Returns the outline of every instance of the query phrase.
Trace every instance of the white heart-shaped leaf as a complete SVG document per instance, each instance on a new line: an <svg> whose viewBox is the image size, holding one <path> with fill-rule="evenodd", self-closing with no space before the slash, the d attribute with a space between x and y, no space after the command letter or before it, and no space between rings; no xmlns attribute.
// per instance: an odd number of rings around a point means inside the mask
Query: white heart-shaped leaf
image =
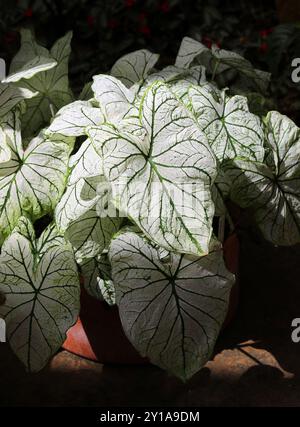
<svg viewBox="0 0 300 427"><path fill-rule="evenodd" d="M189 101L190 103L189 95L189 91L190 87L194 85L198 87L200 86L211 85L207 81L204 67L200 66L192 67L187 70L186 74L181 77L181 78L170 83L170 86L173 93L175 93L178 98L182 101L189 107Z"/></svg>
<svg viewBox="0 0 300 427"><path fill-rule="evenodd" d="M65 340L67 331L75 322L78 316L80 291L78 273L71 246L63 238L58 236L54 226L45 231L38 241L35 240L32 226L29 220L22 216L17 227L3 244L0 257L0 288L5 297L5 304L0 307L0 316L4 318L6 322L8 340L13 350L29 371L37 371L43 368L49 360L59 349Z"/></svg>
<svg viewBox="0 0 300 427"><path fill-rule="evenodd" d="M194 58L196 63L199 63L207 68L213 76L220 75L225 71L232 70L238 73L238 78L247 83L247 85L256 91L261 92L265 92L270 82L271 74L254 68L250 62L242 56L235 52L225 50L219 48L214 44L211 49L204 50Z"/></svg>
<svg viewBox="0 0 300 427"><path fill-rule="evenodd" d="M6 137L6 140L11 152L11 158L9 165L5 162L0 164L0 241L14 228L19 217L24 214L28 214L34 220L52 211L63 193L65 186L65 178L68 168L68 162L70 153L72 149L72 145L65 140L56 138L56 140L48 139L41 133L31 141L27 149L23 152L20 130L20 122L18 118L18 112L11 116L9 122L3 125L2 129Z"/></svg>
<svg viewBox="0 0 300 427"><path fill-rule="evenodd" d="M12 110L19 104L26 99L30 99L38 94L38 92L32 92L31 90L15 87L8 84L4 84L0 83L0 116L1 120Z"/></svg>
<svg viewBox="0 0 300 427"><path fill-rule="evenodd" d="M55 217L58 228L65 233L66 238L71 242L74 249L77 261L80 265L87 259L93 258L97 255L102 253L103 249L107 247L113 234L117 232L120 226L122 219L115 216L109 216L109 212L105 209L109 196L108 186L102 173L101 159L92 146L90 140L86 140L82 145L76 155L71 158L70 165L72 168L68 181L65 193L58 204L55 211Z"/></svg>
<svg viewBox="0 0 300 427"><path fill-rule="evenodd" d="M98 75L93 77L94 83L93 81L92 87L93 93L94 91L95 98L99 103L101 108L109 122L118 124L124 117L128 112L132 106L134 99L134 92L124 86L120 81L113 77L105 75Z"/></svg>
<svg viewBox="0 0 300 427"><path fill-rule="evenodd" d="M23 79L29 79L41 72L49 70L55 67L57 63L54 59L47 57L37 56L24 65L16 72L11 74L4 79L1 83L8 83L17 82Z"/></svg>
<svg viewBox="0 0 300 427"><path fill-rule="evenodd" d="M122 219L115 216L109 216L104 207L108 204L109 193L106 186L104 193L97 186L104 181L102 176L87 178L82 189L78 203L82 204L82 201L90 201L90 207L84 211L84 206L82 209L83 213L69 224L66 230L65 236L71 243L74 249L77 262L81 264L83 260L93 258L99 254L108 246L113 235L119 230Z"/></svg>
<svg viewBox="0 0 300 427"><path fill-rule="evenodd" d="M184 255L170 254L166 262L161 260L158 249L153 247L139 235L128 230L112 241L109 253L112 269L112 276L116 291L116 299L123 327L127 336L142 356L150 358L151 362L174 374L183 380L187 380L200 369L209 359L227 312L230 290L234 280L234 276L226 270L221 251L214 252L202 258L198 258Z"/></svg>
<svg viewBox="0 0 300 427"><path fill-rule="evenodd" d="M181 43L178 54L176 59L175 64L177 67L188 68L192 63L194 59L202 53L208 51L207 47L201 43L189 37L184 37Z"/></svg>
<svg viewBox="0 0 300 427"><path fill-rule="evenodd" d="M137 51L127 54L119 59L113 66L111 70L111 75L122 81L125 86L129 88L135 83L139 82L143 82L155 65L159 58L159 54L154 54L146 49L142 49Z"/></svg>
<svg viewBox="0 0 300 427"><path fill-rule="evenodd" d="M38 92L38 95L33 98L26 101L27 109L22 119L22 125L24 137L31 136L44 125L48 123L53 113L57 111L63 106L69 103L74 99L69 87L68 76L68 64L70 52L70 45L72 33L68 33L54 44L50 51L37 45L31 33L27 31L21 33L22 39L21 48L16 60L12 62L11 72L14 73L20 72L19 67L24 67L24 61L27 62L28 58L32 59L38 54L53 59L57 64L55 67L38 73L30 78L24 78L15 84L19 87L33 91Z"/></svg>
<svg viewBox="0 0 300 427"><path fill-rule="evenodd" d="M290 119L276 112L270 112L266 118L267 136L267 142L272 150L274 160L270 165L248 161L235 160L233 166L227 168L226 172L230 175L232 184L230 197L242 207L251 209L258 224L265 238L278 245L292 245L300 242L300 130Z"/></svg>
<svg viewBox="0 0 300 427"><path fill-rule="evenodd" d="M70 158L70 164L71 171L68 180L65 192L57 205L55 212L55 217L57 225L60 231L65 232L70 223L91 209L95 202L93 198L89 199L88 198L84 199L80 196L85 183L88 178L95 176L101 177L103 174L103 170L100 157L94 149L89 139L87 139L81 146L77 153Z"/></svg>
<svg viewBox="0 0 300 427"><path fill-rule="evenodd" d="M17 53L13 58L10 65L10 74L16 73L21 69L28 63L33 60L37 57L50 58L49 50L42 46L37 43L33 34L31 30L24 28L20 30L21 40L21 47Z"/></svg>
<svg viewBox="0 0 300 427"><path fill-rule="evenodd" d="M187 110L164 84L159 83L152 86L145 95L141 110L141 122L147 133L143 139L137 137L124 131L120 132L108 125L89 129L89 134L97 151L103 158L104 175L112 186L113 199L117 208L128 217L134 220L144 233L155 242L169 250L178 252L202 255L208 253L212 230L212 220L214 212L210 189L216 175L216 160L208 145L204 134L200 131Z"/></svg>
<svg viewBox="0 0 300 427"><path fill-rule="evenodd" d="M104 121L104 117L100 109L93 106L90 101L76 101L72 103L67 105L60 109L49 127L46 132L48 134L53 134L58 133L62 135L69 136L80 136L85 134L85 127L93 125L101 125Z"/></svg>
<svg viewBox="0 0 300 427"><path fill-rule="evenodd" d="M191 105L197 119L200 127L206 135L215 154L221 163L225 160L237 157L244 157L256 161L263 161L264 156L263 139L263 130L258 117L249 112L247 98L241 96L227 97L225 91L221 93L207 86L200 88L193 86L189 91Z"/></svg>

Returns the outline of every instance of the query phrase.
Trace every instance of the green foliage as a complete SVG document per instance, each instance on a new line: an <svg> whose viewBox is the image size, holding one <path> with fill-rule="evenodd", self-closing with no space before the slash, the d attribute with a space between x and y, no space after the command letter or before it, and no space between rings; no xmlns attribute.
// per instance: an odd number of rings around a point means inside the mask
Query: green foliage
<svg viewBox="0 0 300 427"><path fill-rule="evenodd" d="M289 118L275 111L266 112L269 103L263 101L269 85L270 75L257 69L240 54L221 49L214 45L210 48L188 36L183 39L174 65L157 69L158 56L145 49L125 55L113 65L110 75L98 74L84 89L80 99L74 101L69 91L67 75L70 33L59 39L50 52L38 45L30 33L24 31L21 49L13 63L11 74L0 87L4 99L0 119L0 231L2 247L0 258L0 293L6 297L0 308L0 314L6 321L10 345L30 372L41 369L64 341L68 328L74 324L79 312L79 271L89 294L112 305L117 303L126 335L141 354L183 380L187 380L209 360L228 310L230 291L235 279L225 266L222 249L223 231L216 235L212 224L217 217L221 226L230 217L226 202L233 201L251 212L265 238L277 245L292 245L300 242L300 196L299 192L300 130ZM53 93L59 97L59 105L53 106ZM32 122L28 118L29 112L38 118ZM47 219L47 227L40 226Z"/></svg>

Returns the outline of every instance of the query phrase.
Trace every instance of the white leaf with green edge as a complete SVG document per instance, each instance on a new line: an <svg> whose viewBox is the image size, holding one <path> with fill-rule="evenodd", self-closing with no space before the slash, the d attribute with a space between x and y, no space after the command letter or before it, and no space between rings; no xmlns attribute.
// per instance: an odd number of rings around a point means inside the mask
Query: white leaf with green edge
<svg viewBox="0 0 300 427"><path fill-rule="evenodd" d="M26 100L36 96L38 93L27 89L15 87L8 84L4 84L0 83L0 120L2 121L4 117L18 105Z"/></svg>
<svg viewBox="0 0 300 427"><path fill-rule="evenodd" d="M36 242L33 229L29 220L23 217L16 228L3 244L0 257L0 290L5 296L5 304L0 306L0 316L5 319L6 323L7 336L10 346L29 371L34 372L41 370L58 350L66 339L66 332L76 321L78 315L80 291L78 273L71 246L61 237L57 236L57 232L53 227L45 231L47 238L42 235Z"/></svg>
<svg viewBox="0 0 300 427"><path fill-rule="evenodd" d="M129 132L139 136L145 135L145 133L140 122L139 113L139 103L136 102L135 91L127 88L118 80L115 77L104 75L93 76L94 82L92 85L92 89L94 92L95 98L104 114L106 120L120 128L126 127Z"/></svg>
<svg viewBox="0 0 300 427"><path fill-rule="evenodd" d="M190 102L201 129L205 133L214 152L220 162L237 157L242 157L256 161L263 161L264 155L263 139L264 139L262 126L258 117L249 112L247 98L239 96L228 97L224 91L219 95L218 91L213 91L206 86L201 88L191 87L189 91Z"/></svg>
<svg viewBox="0 0 300 427"><path fill-rule="evenodd" d="M98 75L93 77L94 83L93 81L92 87L93 93L94 91L95 98L99 103L108 121L115 124L119 124L119 123L128 112L133 105L134 97L134 92L124 86L122 82L113 77L105 75Z"/></svg>
<svg viewBox="0 0 300 427"><path fill-rule="evenodd" d="M225 50L221 49L214 45L209 49L204 50L195 58L197 63L205 66L211 73L213 77L228 70L235 70L243 79L247 79L247 83L256 90L263 92L265 92L269 84L271 75L272 74L255 69L249 61L235 52Z"/></svg>
<svg viewBox="0 0 300 427"><path fill-rule="evenodd" d="M105 185L105 191L99 190L99 184L105 184L102 175L101 176L86 178L82 189L78 203L82 205L82 214L70 223L66 229L65 236L71 243L74 249L77 262L80 264L86 259L93 258L102 252L109 244L113 235L119 230L122 220L121 218L109 216L109 213L105 210L105 206L108 205L109 192L107 190L107 186ZM85 206L90 202L88 208Z"/></svg>
<svg viewBox="0 0 300 427"><path fill-rule="evenodd" d="M44 52L43 56L47 56L57 62L57 66L47 71L41 72L28 79L23 79L15 84L19 87L38 92L38 95L33 98L26 101L27 109L22 119L22 129L25 137L33 135L36 131L49 122L51 117L63 106L73 101L73 96L69 87L68 76L68 62L71 49L70 44L72 36L71 31L63 37L57 40L49 52L43 48L38 47L31 36L31 40L26 34L22 33L22 41L20 53L21 57L35 56L35 52L41 48ZM17 63L13 63L13 72L18 72L17 66L24 63L18 60ZM26 51L22 55L22 50Z"/></svg>
<svg viewBox="0 0 300 427"><path fill-rule="evenodd" d="M7 115L0 124L0 146L1 148L0 177L9 175L15 171L19 166L20 159L18 154L23 151L21 134L19 130L20 124L19 118L20 112L17 108L16 111L8 113Z"/></svg>
<svg viewBox="0 0 300 427"><path fill-rule="evenodd" d="M158 82L162 82L166 83L171 87L173 92L180 98L183 92L187 93L189 87L193 84L198 85L202 85L207 82L204 67L200 66L192 67L188 69L181 68L174 66L169 66L161 70L149 75L142 86L136 84L132 89L137 93L135 101L135 105L141 101L143 96L146 91L153 83Z"/></svg>
<svg viewBox="0 0 300 427"><path fill-rule="evenodd" d="M34 221L44 215L53 211L64 190L69 158L70 153L73 145L64 139L49 140L41 133L31 141L24 152L21 146L20 125L18 118L14 115L14 119L4 129L11 152L11 161L9 165L6 163L0 163L0 242L12 231L20 216L24 214L29 215Z"/></svg>
<svg viewBox="0 0 300 427"><path fill-rule="evenodd" d="M251 208L256 221L266 239L277 245L292 245L300 242L300 130L290 119L276 112L270 112L266 118L267 136L267 142L272 149L274 161L274 168L262 163L235 160L233 166L227 168L227 172L231 178L231 199L244 208Z"/></svg>
<svg viewBox="0 0 300 427"><path fill-rule="evenodd" d="M145 96L141 109L141 122L147 133L143 140L123 130L119 132L113 127L104 125L99 128L89 128L89 134L95 148L102 157L105 177L112 186L113 201L118 210L133 220L149 238L166 249L178 252L205 255L209 250L209 244L212 234L212 221L214 210L210 189L216 175L216 159L209 146L205 136L199 129L187 110L164 84L159 83L151 87Z"/></svg>
<svg viewBox="0 0 300 427"><path fill-rule="evenodd" d="M148 76L141 86L141 83L137 83L130 88L135 94L135 99L134 104L139 106L142 99L146 91L153 83L158 82L171 83L178 80L182 77L189 73L189 69L184 69L174 66L168 66L161 70L158 70Z"/></svg>
<svg viewBox="0 0 300 427"><path fill-rule="evenodd" d="M122 220L115 215L111 217L105 208L110 194L107 184L102 173L101 159L94 149L90 141L86 140L78 152L71 158L70 165L72 169L68 181L65 193L57 205L55 212L55 218L58 229L65 233L65 237L70 241L74 249L77 262L80 264L86 259L92 258L101 253L108 245L113 234L118 231Z"/></svg>
<svg viewBox="0 0 300 427"><path fill-rule="evenodd" d="M170 87L173 93L191 110L189 94L189 90L192 86L201 87L206 87L210 90L217 91L219 90L211 83L207 82L204 67L200 66L195 67L188 68L189 74L183 77L177 81L171 83Z"/></svg>
<svg viewBox="0 0 300 427"><path fill-rule="evenodd" d="M10 74L4 79L3 78L2 83L11 83L20 81L22 79L29 79L42 71L46 71L55 67L57 63L54 59L38 56L33 59L20 68L17 72Z"/></svg>
<svg viewBox="0 0 300 427"><path fill-rule="evenodd" d="M178 67L184 68L188 68L192 63L194 59L202 53L208 51L207 47L201 43L189 37L184 37L181 43L178 54L176 59L175 64Z"/></svg>
<svg viewBox="0 0 300 427"><path fill-rule="evenodd" d="M13 58L10 65L10 74L16 73L21 69L28 63L38 57L51 58L48 49L42 46L37 43L33 34L30 29L20 29L21 41L21 47L17 53Z"/></svg>
<svg viewBox="0 0 300 427"><path fill-rule="evenodd" d="M104 123L104 117L102 113L100 108L95 108L90 101L76 101L72 103L61 108L56 115L53 120L46 132L48 134L53 134L58 133L62 135L69 136L80 136L85 134L85 129L87 126L96 125L96 126Z"/></svg>
<svg viewBox="0 0 300 427"><path fill-rule="evenodd" d="M141 49L131 53L127 54L119 59L113 66L111 70L111 75L115 77L121 81L128 88L135 84L139 82L143 82L159 59L159 55L151 52L145 49Z"/></svg>
<svg viewBox="0 0 300 427"><path fill-rule="evenodd" d="M82 272L84 286L87 292L93 297L97 299L106 301L110 305L115 305L115 288L111 276L111 267L110 263L108 259L107 253L103 253L103 254L91 259L86 260L81 266L81 274Z"/></svg>
<svg viewBox="0 0 300 427"><path fill-rule="evenodd" d="M161 70L156 71L148 76L143 86L148 86L152 84L157 81L161 81L167 83L169 83L173 81L176 81L182 77L189 73L189 70L185 69L175 66L171 65L172 66L168 66Z"/></svg>
<svg viewBox="0 0 300 427"><path fill-rule="evenodd" d="M185 381L202 368L212 355L213 349L227 312L230 292L235 277L225 269L222 251L214 252L201 258L171 253L169 259L165 262L160 259L159 250L151 245L139 235L133 232L127 231L113 240L108 253L112 268L112 276L116 291L116 299L124 331L132 343L142 356L149 358L151 362L172 373Z"/></svg>
<svg viewBox="0 0 300 427"><path fill-rule="evenodd" d="M94 177L103 177L103 171L101 159L95 150L89 139L87 139L81 146L77 153L70 157L69 166L71 170L69 175L65 192L56 207L55 214L56 223L60 231L65 232L69 224L91 209L95 203L94 196L90 198L87 197L83 198L82 193L84 186L88 179Z"/></svg>
<svg viewBox="0 0 300 427"><path fill-rule="evenodd" d="M79 149L75 154L70 157L69 167L71 168L71 172L68 179L68 185L74 184L82 178L86 178L94 176L103 175L103 171L102 162L101 158L95 150L92 143L90 139L87 138L81 145Z"/></svg>

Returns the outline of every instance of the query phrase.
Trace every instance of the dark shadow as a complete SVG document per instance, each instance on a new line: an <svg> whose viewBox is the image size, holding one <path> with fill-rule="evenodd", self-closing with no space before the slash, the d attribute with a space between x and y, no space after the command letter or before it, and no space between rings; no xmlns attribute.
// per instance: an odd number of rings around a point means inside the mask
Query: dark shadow
<svg viewBox="0 0 300 427"><path fill-rule="evenodd" d="M253 341L252 347L269 351L278 362L282 369L293 374L298 377L300 373L299 359L300 355L300 344L294 344L291 338L292 329L291 324L294 318L300 318L300 288L299 284L300 270L300 246L288 247L275 247L266 242L259 235L243 231L241 235L241 253L239 283L240 281L240 296L238 312L235 319L230 328L224 331L218 343L217 349L228 348L236 348L243 342Z"/></svg>

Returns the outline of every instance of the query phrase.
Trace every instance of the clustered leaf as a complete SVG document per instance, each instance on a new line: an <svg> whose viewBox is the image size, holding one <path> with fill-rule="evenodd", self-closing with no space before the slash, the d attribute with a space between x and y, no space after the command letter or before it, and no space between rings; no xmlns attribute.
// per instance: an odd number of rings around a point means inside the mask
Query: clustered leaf
<svg viewBox="0 0 300 427"><path fill-rule="evenodd" d="M187 37L183 39L175 64L159 70L155 69L159 56L144 49L126 55L116 62L109 75L98 74L86 84L76 101L68 84L68 61L70 50L71 32L59 39L49 51L37 43L29 29L21 31L21 48L12 62L9 76L0 84L0 242L2 246L0 258L0 316L6 319L9 344L29 370L36 371L43 367L64 341L68 328L75 323L79 312L79 273L87 293L112 305L117 304L125 333L140 354L185 381L200 369L210 358L226 315L234 276L225 266L222 249L225 216L233 226L227 206L230 200L252 213L263 235L276 245L292 245L300 242L300 130L290 119L273 110L265 116L260 104L266 93L269 75L257 70L239 54L204 45ZM215 217L219 217L219 234L213 226Z"/></svg>
<svg viewBox="0 0 300 427"><path fill-rule="evenodd" d="M21 48L12 63L10 69L10 75L6 80L10 82L15 82L16 87L36 92L36 96L26 100L27 109L24 115L23 126L23 135L27 137L34 135L41 127L49 123L50 118L63 106L69 103L73 100L73 95L69 87L68 76L68 62L71 49L70 45L72 33L68 33L54 44L50 51L40 46L36 43L30 30L21 30Z"/></svg>
<svg viewBox="0 0 300 427"><path fill-rule="evenodd" d="M231 286L235 277L226 270L221 251L213 252L209 255L201 258L180 254L171 253L169 263L161 260L158 250L139 235L133 232L128 231L113 240L109 254L112 266L112 275L116 288L116 297L124 330L133 343L143 356L148 357L152 362L185 380L189 378L201 368L211 355L226 313Z"/></svg>
<svg viewBox="0 0 300 427"><path fill-rule="evenodd" d="M2 246L0 258L0 270L1 290L5 295L5 304L0 307L0 314L6 321L8 339L12 348L18 355L29 371L37 371L44 367L54 353L58 351L66 338L66 331L75 323L79 307L79 297L78 274L71 245L62 237L58 235L56 230L53 226L45 230L44 234L36 241L31 223L27 218L21 217L17 226Z"/></svg>
<svg viewBox="0 0 300 427"><path fill-rule="evenodd" d="M65 178L68 168L69 155L72 149L72 143L66 141L62 138L48 138L41 132L37 137L33 138L25 151L22 146L19 112L17 111L7 116L7 121L1 123L2 142L8 153L8 161L0 163L0 241L3 242L3 240L12 230L16 224L20 216L24 215L28 215L35 220L51 212L60 198L64 190L65 184Z"/></svg>

